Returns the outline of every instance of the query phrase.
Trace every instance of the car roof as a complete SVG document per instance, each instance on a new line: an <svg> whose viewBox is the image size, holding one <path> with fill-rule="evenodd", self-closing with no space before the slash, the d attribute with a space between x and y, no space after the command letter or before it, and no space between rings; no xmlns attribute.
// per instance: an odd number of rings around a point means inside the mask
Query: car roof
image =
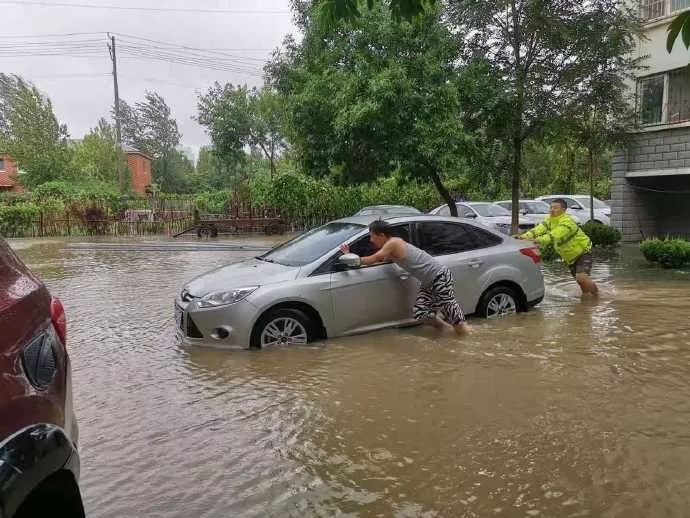
<svg viewBox="0 0 690 518"><path fill-rule="evenodd" d="M360 209L360 211L363 210L381 209L396 208L414 209L414 207L403 205L402 205L380 204L382 205L376 205L366 206Z"/></svg>
<svg viewBox="0 0 690 518"><path fill-rule="evenodd" d="M446 220L450 222L456 222L460 221L473 223L471 219L463 218L449 217L425 214L416 214L412 215L375 215L353 216L343 218L330 222L333 223L345 223L356 224L366 226L370 225L372 222L380 219L386 221L391 224L418 221L434 221L436 222Z"/></svg>
<svg viewBox="0 0 690 518"><path fill-rule="evenodd" d="M544 200L536 199L519 199L518 202L537 202L542 201ZM494 203L512 203L512 200L501 200L496 202Z"/></svg>

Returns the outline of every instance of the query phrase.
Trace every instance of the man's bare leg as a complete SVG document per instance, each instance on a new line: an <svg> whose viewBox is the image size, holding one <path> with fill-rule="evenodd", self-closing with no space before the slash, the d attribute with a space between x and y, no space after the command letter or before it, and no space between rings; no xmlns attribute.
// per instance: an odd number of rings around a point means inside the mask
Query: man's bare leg
<svg viewBox="0 0 690 518"><path fill-rule="evenodd" d="M472 328L468 325L466 321L464 321L454 326L453 327L457 335L462 336L470 334L472 330Z"/></svg>
<svg viewBox="0 0 690 518"><path fill-rule="evenodd" d="M594 296L598 296L598 287L596 283L585 273L578 273L576 276L576 281L584 294L590 293Z"/></svg>

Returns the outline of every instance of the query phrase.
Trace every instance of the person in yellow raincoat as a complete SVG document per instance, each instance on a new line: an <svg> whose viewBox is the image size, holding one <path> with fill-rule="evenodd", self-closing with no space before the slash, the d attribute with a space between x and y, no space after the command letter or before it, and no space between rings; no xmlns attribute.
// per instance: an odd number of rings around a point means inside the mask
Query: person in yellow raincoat
<svg viewBox="0 0 690 518"><path fill-rule="evenodd" d="M519 236L520 239L533 240L540 245L553 244L555 251L569 267L571 273L576 280L583 293L598 294L598 288L596 284L589 276L591 272L593 259L591 251L592 247L591 240L579 227L575 220L566 213L567 205L563 199L556 199L550 203L550 215L546 220L529 231Z"/></svg>

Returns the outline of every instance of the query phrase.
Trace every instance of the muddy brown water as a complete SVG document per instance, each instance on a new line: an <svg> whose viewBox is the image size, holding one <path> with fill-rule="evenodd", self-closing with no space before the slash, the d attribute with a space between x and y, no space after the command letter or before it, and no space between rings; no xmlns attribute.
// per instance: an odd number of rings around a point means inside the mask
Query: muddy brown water
<svg viewBox="0 0 690 518"><path fill-rule="evenodd" d="M69 319L69 348L73 364L74 393L81 434L82 490L89 517L364 516L500 516L687 517L690 513L690 272L649 269L634 247L597 260L594 273L604 293L599 301L581 301L563 265L546 266L546 300L536 311L492 322L474 321L474 335L462 340L424 328L386 331L327 342L316 346L239 353L179 346L175 338L171 300L186 280L213 267L251 256L254 252L128 246L127 251L57 240L14 240L11 245L65 303ZM256 238L240 242L257 246L271 244Z"/></svg>

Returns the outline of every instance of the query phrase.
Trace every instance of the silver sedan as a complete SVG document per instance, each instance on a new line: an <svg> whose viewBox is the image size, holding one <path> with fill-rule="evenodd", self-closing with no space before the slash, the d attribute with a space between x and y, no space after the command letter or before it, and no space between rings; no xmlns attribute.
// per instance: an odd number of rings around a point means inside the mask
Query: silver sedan
<svg viewBox="0 0 690 518"><path fill-rule="evenodd" d="M412 309L419 285L408 273L391 263L355 268L349 267L338 246L347 242L352 252L367 256L375 251L369 239L368 226L377 216L347 218L329 223L293 239L256 258L225 266L200 276L184 286L174 303L176 326L185 343L230 348L258 348L277 345L300 344L324 338L362 333L383 328L413 324ZM544 299L544 286L538 249L529 243L521 242L468 220L420 215L387 218L397 236L425 250L451 269L455 278L457 299L465 313L490 318L527 310Z"/></svg>

